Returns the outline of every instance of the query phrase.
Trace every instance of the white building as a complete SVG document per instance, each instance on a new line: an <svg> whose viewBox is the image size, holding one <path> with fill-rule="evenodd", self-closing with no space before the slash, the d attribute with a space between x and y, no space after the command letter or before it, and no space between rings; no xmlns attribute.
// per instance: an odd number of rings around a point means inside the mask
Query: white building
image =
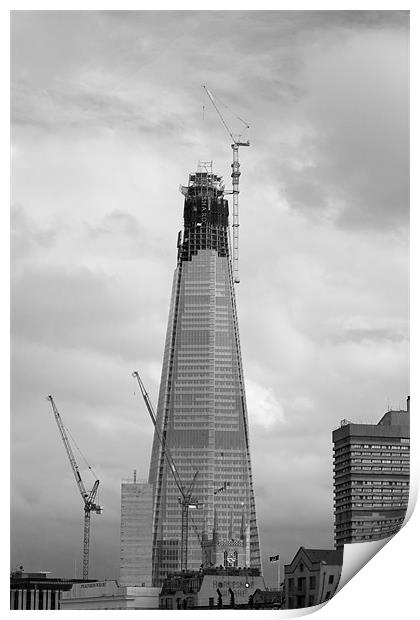
<svg viewBox="0 0 420 620"><path fill-rule="evenodd" d="M153 501L153 487L144 481L137 482L135 473L133 481L123 481L121 485L121 524L120 547L120 585L129 586L152 586L152 523Z"/></svg>
<svg viewBox="0 0 420 620"><path fill-rule="evenodd" d="M75 584L71 590L62 594L61 603L61 610L75 610L132 609L158 609L160 588L146 587L120 586L115 580L102 581L87 583Z"/></svg>
<svg viewBox="0 0 420 620"><path fill-rule="evenodd" d="M311 549L300 547L290 564L284 566L284 583L285 609L294 609L313 606L327 601L334 595L338 587L341 574L343 554L342 550L322 549Z"/></svg>

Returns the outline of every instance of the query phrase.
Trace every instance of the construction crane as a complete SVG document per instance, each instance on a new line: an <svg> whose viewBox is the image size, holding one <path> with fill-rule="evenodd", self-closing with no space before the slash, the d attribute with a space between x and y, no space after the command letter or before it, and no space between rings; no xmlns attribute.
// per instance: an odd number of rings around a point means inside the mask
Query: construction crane
<svg viewBox="0 0 420 620"><path fill-rule="evenodd" d="M94 502L95 501L99 485L99 480L96 480L91 491L87 492L84 484L75 458L61 417L56 406L52 395L48 395L46 400L50 401L53 411L72 469L76 482L84 503L84 524L83 547L83 579L88 579L89 567L89 554L90 532L90 525L91 513L102 514L103 508Z"/></svg>
<svg viewBox="0 0 420 620"><path fill-rule="evenodd" d="M191 482L188 487L183 484L175 464L157 423L156 416L148 394L138 372L134 371L132 375L137 381L147 409L155 429L161 447L181 496L178 500L181 506L181 570L187 570L188 552L189 513L189 509L195 509L203 507L200 503L192 497L194 486L199 472L196 471Z"/></svg>
<svg viewBox="0 0 420 620"><path fill-rule="evenodd" d="M204 84L203 87L214 107L229 135L232 140L231 147L233 152L232 175L231 173L232 183L233 207L233 219L232 223L233 231L233 240L232 257L233 277L236 284L240 283L239 272L239 179L240 175L239 152L239 147L242 146L250 147L250 140L243 141L241 135L237 134L233 134L231 130L227 124L216 103L215 98ZM249 126L244 120L237 116L238 120L244 125L247 130Z"/></svg>

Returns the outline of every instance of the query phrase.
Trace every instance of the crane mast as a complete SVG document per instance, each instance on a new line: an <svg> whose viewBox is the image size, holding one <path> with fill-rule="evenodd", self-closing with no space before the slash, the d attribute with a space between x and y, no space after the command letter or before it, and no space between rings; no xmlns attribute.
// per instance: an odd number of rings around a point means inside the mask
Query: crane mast
<svg viewBox="0 0 420 620"><path fill-rule="evenodd" d="M84 505L84 519L83 542L83 579L88 579L89 567L90 528L91 512L99 514L103 513L103 508L95 503L97 493L99 485L99 480L96 480L90 492L88 493L82 480L77 462L75 458L61 417L59 413L52 395L48 395L47 399L51 404L56 422L71 465L72 470L80 493L82 497Z"/></svg>
<svg viewBox="0 0 420 620"><path fill-rule="evenodd" d="M232 180L232 201L233 205L232 212L232 226L233 230L232 239L232 264L233 276L235 284L240 283L239 272L239 178L241 174L240 170L239 155L239 146L250 146L250 141L241 141L241 135L233 134L226 122L217 105L213 95L204 84L203 87L214 107L218 115L232 140L231 146L233 155L232 170L231 176ZM245 126L248 130L249 125L239 117L237 117Z"/></svg>
<svg viewBox="0 0 420 620"><path fill-rule="evenodd" d="M145 404L155 429L161 447L181 496L178 500L181 506L181 570L187 570L188 560L188 543L189 521L189 512L190 508L200 508L201 504L192 498L193 489L199 472L196 471L188 488L183 484L178 471L169 450L157 424L156 416L151 402L147 392L138 372L134 371L132 375L137 381ZM201 544L201 540L194 526L197 535Z"/></svg>

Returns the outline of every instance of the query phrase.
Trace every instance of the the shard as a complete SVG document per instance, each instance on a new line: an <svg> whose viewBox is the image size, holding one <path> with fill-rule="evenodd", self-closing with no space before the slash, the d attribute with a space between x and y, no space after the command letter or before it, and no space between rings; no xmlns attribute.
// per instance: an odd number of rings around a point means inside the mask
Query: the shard
<svg viewBox="0 0 420 620"><path fill-rule="evenodd" d="M177 264L174 275L157 412L157 424L186 489L196 476L191 492L196 508L189 509L187 569L193 570L214 565L261 568L259 539L252 479L248 422L229 240L228 206L221 177L213 173L211 164L202 163L196 173L190 174L188 185L180 188L184 198L184 228L178 235ZM168 573L181 569L181 515L180 494L158 438L155 432L148 480L154 489L153 524L153 585L160 585Z"/></svg>

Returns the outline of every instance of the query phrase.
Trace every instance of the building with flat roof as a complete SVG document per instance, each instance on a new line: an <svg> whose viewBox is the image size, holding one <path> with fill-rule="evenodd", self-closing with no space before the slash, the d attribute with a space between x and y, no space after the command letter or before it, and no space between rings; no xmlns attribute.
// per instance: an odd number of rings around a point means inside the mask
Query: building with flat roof
<svg viewBox="0 0 420 620"><path fill-rule="evenodd" d="M64 593L61 602L61 609L66 610L124 610L147 609L157 609L158 607L160 588L123 586L119 585L117 581L113 580L107 580L88 583L75 584L72 589Z"/></svg>
<svg viewBox="0 0 420 620"><path fill-rule="evenodd" d="M337 548L349 543L383 539L396 533L403 524L408 504L409 490L410 410L408 396L407 403L407 410L388 411L377 424L355 424L346 420L342 421L340 428L333 431L334 454L334 491L335 543Z"/></svg>
<svg viewBox="0 0 420 620"><path fill-rule="evenodd" d="M337 589L341 575L343 557L342 550L320 549L308 549L301 546L291 563L284 566L284 601L286 609L293 609L314 606L322 603L330 599Z"/></svg>
<svg viewBox="0 0 420 620"><path fill-rule="evenodd" d="M69 591L75 583L87 583L83 580L56 578L49 577L50 573L47 571L35 571L31 572L25 571L22 566L20 569L11 573L10 582L10 610L56 610L61 609L61 603L63 594Z"/></svg>
<svg viewBox="0 0 420 620"><path fill-rule="evenodd" d="M180 189L184 197L184 230L178 234L178 253L172 291L157 411L157 426L171 455L183 485L191 490L192 503L198 509L190 511L189 519L182 519L178 488L156 432L154 437L150 467L149 481L154 487L153 553L153 585L161 585L168 574L183 568L194 570L212 565L261 567L259 539L251 467L250 442L234 285L229 243L229 211L222 178L213 173L211 162L200 163L198 172L189 175L189 185ZM188 548L181 548L181 542L188 540Z"/></svg>
<svg viewBox="0 0 420 620"><path fill-rule="evenodd" d="M120 543L120 574L119 585L124 586L152 586L152 524L153 502L153 487L145 481L137 481L135 473L132 481L123 481L121 485L121 520Z"/></svg>

